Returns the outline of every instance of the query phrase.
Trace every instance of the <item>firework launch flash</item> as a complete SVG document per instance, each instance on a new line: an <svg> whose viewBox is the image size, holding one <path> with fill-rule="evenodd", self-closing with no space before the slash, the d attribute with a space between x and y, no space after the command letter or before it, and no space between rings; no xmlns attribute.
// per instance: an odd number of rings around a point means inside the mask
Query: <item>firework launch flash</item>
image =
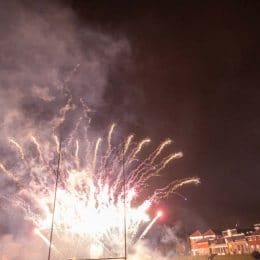
<svg viewBox="0 0 260 260"><path fill-rule="evenodd" d="M83 117L89 113L85 111L68 138L60 139L58 130L66 118L66 112L75 109L70 100L68 104L60 110L52 128L52 135L47 139L39 134L31 135L29 139L21 143L13 137L9 138L10 150L14 148L20 158L12 167L4 161L0 163L0 171L4 177L20 184L20 190L9 201L25 213L25 221L31 222L34 227L34 235L39 237L45 245L49 246L49 235L52 219L53 201L55 190L55 166L61 144L60 178L58 185L53 230L53 250L57 255L55 259L64 259L72 256L81 257L111 257L123 256L124 252L124 213L126 212L127 247L130 247L140 239L145 237L156 221L162 216L162 212L158 211L156 216L151 219L148 213L149 208L156 202L174 193L182 185L199 183L198 178L191 178L180 180L174 180L164 187L159 187L148 197L142 201L138 200L138 196L147 185L150 179L161 174L167 165L174 160L181 157L183 153L172 153L166 154L166 148L173 142L168 138L148 155L144 156L144 150L151 141L148 137L140 141L135 141L133 133L119 142L114 137L116 125L112 124L105 137L90 138L88 131L89 125L83 125ZM137 156L145 157L142 161ZM90 123L89 117L86 121Z"/></svg>
<svg viewBox="0 0 260 260"><path fill-rule="evenodd" d="M154 218L145 229L141 235L139 239L143 239L147 233L148 233L151 228L155 223L162 215L162 211L158 211L156 216Z"/></svg>

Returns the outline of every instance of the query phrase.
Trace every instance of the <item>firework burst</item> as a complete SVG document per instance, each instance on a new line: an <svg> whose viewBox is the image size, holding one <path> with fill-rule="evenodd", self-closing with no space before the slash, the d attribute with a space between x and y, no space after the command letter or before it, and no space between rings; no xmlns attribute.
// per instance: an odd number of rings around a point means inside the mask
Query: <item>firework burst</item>
<svg viewBox="0 0 260 260"><path fill-rule="evenodd" d="M0 162L1 173L12 182L16 184L17 192L10 198L1 196L15 207L23 211L25 217L24 221L28 221L34 225L34 235L40 238L48 246L50 229L52 224L53 202L55 191L56 178L59 173L53 229L53 249L56 259L72 256L83 257L97 257L101 256L112 257L124 255L124 225L126 224L128 248L140 238L143 238L161 214L160 212L151 220L147 212L153 203L166 197L175 192L180 186L188 184L195 184L199 182L198 178L192 178L180 180L174 180L165 187L156 189L151 196L141 202L137 200L138 196L147 185L150 179L161 174L165 167L174 160L181 157L183 153L172 153L166 154L167 147L171 144L171 140L167 139L142 160L138 159L140 155L151 140L146 138L136 143L133 133L118 143L114 139L116 125L112 124L108 131L107 137L103 138L99 137L91 141L88 135L89 121L87 126L83 125L81 117L68 137L58 137L57 130L65 120L66 114L73 106L68 103L60 112L59 116L54 120L55 126L49 138L34 135L30 135L22 144L13 137L8 137L10 149L16 153L19 158L12 166L5 162Z"/></svg>

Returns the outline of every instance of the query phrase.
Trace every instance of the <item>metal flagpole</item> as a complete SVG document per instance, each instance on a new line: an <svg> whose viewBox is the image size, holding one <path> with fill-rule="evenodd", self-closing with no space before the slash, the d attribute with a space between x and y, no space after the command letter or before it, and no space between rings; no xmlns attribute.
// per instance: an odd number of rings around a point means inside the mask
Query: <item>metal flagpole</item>
<svg viewBox="0 0 260 260"><path fill-rule="evenodd" d="M123 183L124 189L123 187L124 197L124 231L125 253L125 259L127 260L127 232L126 215L126 186L125 169L125 155L124 157L125 150L125 139L123 142L123 153L122 164L123 170L122 168L123 172Z"/></svg>
<svg viewBox="0 0 260 260"><path fill-rule="evenodd" d="M61 148L62 140L60 136L59 145L59 150L57 166L56 175L55 190L54 197L53 212L52 217L51 232L50 234L49 245L48 260L50 260L51 256L52 239L53 235L54 219L56 203L57 190L58 184L60 173L60 168L61 152Z"/></svg>

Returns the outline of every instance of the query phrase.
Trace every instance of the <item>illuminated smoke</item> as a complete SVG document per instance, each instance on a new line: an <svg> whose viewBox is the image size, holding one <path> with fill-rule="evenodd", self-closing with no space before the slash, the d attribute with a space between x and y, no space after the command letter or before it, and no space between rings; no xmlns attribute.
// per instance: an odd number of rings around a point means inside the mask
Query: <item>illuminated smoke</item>
<svg viewBox="0 0 260 260"><path fill-rule="evenodd" d="M1 246L0 253L11 259L46 259L46 255L51 224L55 182L60 141L60 136L62 141L61 164L54 224L53 259L63 259L74 256L82 258L95 255L114 256L124 254L124 231L123 160L126 180L126 203L127 241L129 249L151 222L148 212L155 202L168 196L182 185L199 182L196 178L174 181L165 187L160 187L142 202L140 196L152 178L161 174L169 163L183 155L179 153L166 153L171 142L168 138L147 156L148 146L152 141L148 138L140 140L132 134L120 139L115 137L116 125L112 124L106 135L98 136L91 127L92 115L105 105L104 95L108 86L108 79L112 76L117 77L120 72L115 72L111 75L111 67L128 59L129 45L125 39L114 39L108 35L78 26L77 19L71 10L46 4L46 13L40 8L33 10L24 7L25 1L6 1L0 11L2 22L0 26L2 52L0 78L1 123L0 136L1 145L0 170L0 218L5 220L0 223ZM124 95L129 91L126 85ZM111 116L105 113L106 119ZM139 240L136 245L144 242Z"/></svg>
<svg viewBox="0 0 260 260"><path fill-rule="evenodd" d="M15 208L19 208L24 214L24 221L30 222L34 227L34 233L48 246L48 240L52 216L55 181L57 168L57 161L61 139L61 148L60 175L58 187L54 223L54 244L53 249L56 258L73 256L82 257L94 257L92 252L96 251L95 256L104 256L109 257L122 256L124 252L124 216L126 212L127 244L129 248L140 239L143 239L149 230L160 216L160 211L151 221L148 211L153 203L173 193L181 186L187 184L197 184L200 180L193 178L173 181L163 188L159 188L143 201L137 199L147 185L150 179L161 174L168 164L182 155L181 153L171 153L167 154L166 149L170 142L169 138L163 142L143 160L138 159L139 155L145 152L146 145L152 141L147 138L136 142L132 134L126 137L119 142L113 138L116 127L114 123L108 130L107 138L91 138L88 131L89 127L82 123L88 120L78 122L69 135L59 138L58 131L65 120L67 113L75 107L67 105L59 111L61 120L55 120L56 125L51 128L52 134L47 138L31 136L23 145L13 137L9 139L11 149L15 148L19 160L9 168L1 161L1 171L6 178L18 185L19 189L9 200ZM124 180L125 182L126 192L124 197ZM144 228L142 235L138 235L142 228ZM88 112L82 114L88 116Z"/></svg>

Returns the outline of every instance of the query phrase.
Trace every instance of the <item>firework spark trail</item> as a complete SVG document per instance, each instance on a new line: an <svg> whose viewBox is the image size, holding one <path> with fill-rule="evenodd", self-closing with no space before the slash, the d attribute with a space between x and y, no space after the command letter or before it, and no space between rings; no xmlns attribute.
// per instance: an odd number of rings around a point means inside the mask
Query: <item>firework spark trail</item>
<svg viewBox="0 0 260 260"><path fill-rule="evenodd" d="M165 146L169 144L169 140L165 140L154 152L155 155L152 154L146 159L142 162L140 164L135 170L133 170L129 178L129 184L133 184L134 182L138 181L143 184L153 177L159 175L159 174L172 160L177 159L182 157L182 153L175 153L171 154L163 159L159 164L153 164L156 158L158 157L165 147Z"/></svg>
<svg viewBox="0 0 260 260"><path fill-rule="evenodd" d="M55 133L55 131L58 127L62 125L62 123L66 120L66 116L68 112L73 110L75 109L75 105L73 105L72 101L72 97L70 94L69 98L68 98L65 106L61 107L58 113L54 118L51 123L53 129L53 133Z"/></svg>
<svg viewBox="0 0 260 260"><path fill-rule="evenodd" d="M109 131L108 136L108 154L111 150L111 143L112 135L116 125L113 123Z"/></svg>
<svg viewBox="0 0 260 260"><path fill-rule="evenodd" d="M162 216L162 212L159 211L156 216L155 218L154 216L154 218L145 229L141 235L139 239L143 239L146 235L157 220Z"/></svg>
<svg viewBox="0 0 260 260"><path fill-rule="evenodd" d="M132 155L130 156L131 160L130 159L129 163L133 162L133 161L136 157L137 155L142 149L144 145L151 142L152 141L148 138L143 139L137 146L135 150L134 148Z"/></svg>
<svg viewBox="0 0 260 260"><path fill-rule="evenodd" d="M24 154L23 149L19 143L12 138L9 137L8 139L10 143L14 145L17 149L19 153L22 160L24 160Z"/></svg>
<svg viewBox="0 0 260 260"><path fill-rule="evenodd" d="M4 172L6 176L15 181L17 180L13 174L9 171L7 170L3 163L0 162L0 168L2 171L3 172Z"/></svg>
<svg viewBox="0 0 260 260"><path fill-rule="evenodd" d="M178 180L170 183L166 186L160 189L158 189L154 192L153 196L153 200L154 199L160 200L165 198L169 196L170 194L175 193L175 191L179 188L184 185L191 184L195 184L195 185L200 183L200 180L197 178L188 178L186 179ZM180 193L179 195L181 195Z"/></svg>
<svg viewBox="0 0 260 260"><path fill-rule="evenodd" d="M77 139L75 143L76 144L75 153L75 159L77 170L79 167L79 142Z"/></svg>
<svg viewBox="0 0 260 260"><path fill-rule="evenodd" d="M42 161L43 160L42 153L40 147L40 145L36 138L33 136L31 136L32 141L35 145L38 153L39 155L40 160Z"/></svg>
<svg viewBox="0 0 260 260"><path fill-rule="evenodd" d="M143 172L145 173L141 175L140 180L144 183L148 181L150 179L155 176L159 176L161 171L169 164L172 160L177 159L182 157L182 153L180 151L179 153L175 153L171 154L165 158L163 160L159 165L159 168L156 169L156 171L148 172L149 173Z"/></svg>
<svg viewBox="0 0 260 260"><path fill-rule="evenodd" d="M170 145L173 142L169 139L166 139L165 141L160 144L162 145L158 145L160 146L154 151L155 152L151 154L151 163L153 164L154 162L166 146Z"/></svg>
<svg viewBox="0 0 260 260"><path fill-rule="evenodd" d="M58 136L54 134L53 137L55 142L56 148L56 153L59 154L59 149L60 143L59 145L59 140Z"/></svg>
<svg viewBox="0 0 260 260"><path fill-rule="evenodd" d="M93 169L95 169L96 165L97 155L100 144L102 140L101 138L98 138L96 142L94 153L93 162Z"/></svg>
<svg viewBox="0 0 260 260"><path fill-rule="evenodd" d="M112 140L112 136L116 125L117 124L113 123L110 128L108 133L107 142L107 148L106 152L103 157L100 161L100 169L104 169L108 163L108 160L111 156L112 145L111 144ZM107 175L110 173L107 172L103 172ZM105 176L100 176L100 178L101 178Z"/></svg>
<svg viewBox="0 0 260 260"><path fill-rule="evenodd" d="M180 186L188 184L196 184L200 181L196 178L173 181L165 187L155 190L153 194L136 206L132 205L143 188L147 185L147 181L154 176L158 176L167 165L175 159L181 157L182 153L174 153L166 154L166 148L171 144L171 140L167 139L163 142L149 155L142 161L137 158L144 148L151 140L146 138L138 142L134 142L134 134L129 135L118 146L112 146L115 127L113 123L108 131L107 142L102 142L101 137L91 141L81 137L79 132L84 135L87 133L79 131L81 126L85 129L90 127L77 122L76 126L72 131L67 139L65 138L61 155L60 180L57 192L57 198L54 227L54 245L65 255L76 255L83 250L85 255L91 256L91 248L85 245L97 244L103 248L104 254L113 256L122 254L124 248L123 237L124 224L123 217L125 209L127 213L127 238L130 247L135 240L139 230L145 223L149 223L140 237L144 237L159 217L158 215L151 221L147 212L153 203L174 193ZM12 143L23 156L20 156L23 162L27 161L26 167L20 167L18 161L17 171L26 171L18 174L15 167L9 170L0 161L0 168L2 173L13 181L25 184L15 196L10 199L15 207L21 208L25 213L25 220L31 221L36 228L36 234L46 243L46 238L42 230L49 230L51 225L55 178L55 166L60 143L57 132L60 125L55 125L48 141L40 137L37 139L31 135L31 142L36 148L36 156L29 150L19 150L19 143L12 138ZM73 104L67 103L67 107L60 111L61 116L55 122L62 123L65 119L67 110L72 109ZM124 202L124 190L123 173L126 177L125 205Z"/></svg>
<svg viewBox="0 0 260 260"><path fill-rule="evenodd" d="M38 228L35 228L34 230L34 234L35 234L42 239L42 240L48 247L50 246L50 242L49 241L42 233ZM60 251L59 251L52 243L51 248L55 250L55 252L59 254L64 257Z"/></svg>
<svg viewBox="0 0 260 260"><path fill-rule="evenodd" d="M131 144L132 140L134 137L134 135L132 134L128 136L125 143L124 149L124 153L125 155L128 151L129 147Z"/></svg>

